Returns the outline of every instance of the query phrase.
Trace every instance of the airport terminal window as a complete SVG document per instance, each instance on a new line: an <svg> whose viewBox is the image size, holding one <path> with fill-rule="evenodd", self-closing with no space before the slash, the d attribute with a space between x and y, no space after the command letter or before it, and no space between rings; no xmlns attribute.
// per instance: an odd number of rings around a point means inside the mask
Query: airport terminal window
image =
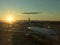
<svg viewBox="0 0 60 45"><path fill-rule="evenodd" d="M60 45L60 0L0 0L0 45Z"/></svg>

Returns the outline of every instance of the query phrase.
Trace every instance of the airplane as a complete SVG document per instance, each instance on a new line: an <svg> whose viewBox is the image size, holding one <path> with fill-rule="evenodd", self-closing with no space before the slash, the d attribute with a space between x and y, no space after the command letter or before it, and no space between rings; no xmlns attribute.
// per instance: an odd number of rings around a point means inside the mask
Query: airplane
<svg viewBox="0 0 60 45"><path fill-rule="evenodd" d="M58 40L58 37L56 32L50 29L43 28L35 27L28 27L29 30L27 34L26 35L30 37L31 38L32 38L37 41L41 42L46 43L49 45L53 45L57 44Z"/></svg>
<svg viewBox="0 0 60 45"><path fill-rule="evenodd" d="M28 22L29 20L29 24L30 26L28 28L28 33L26 35L31 37L36 40L39 41L48 42L46 43L50 42L49 43L51 42L55 44L53 45L57 44L58 38L57 32L52 29L42 28L34 26L31 26L30 19L29 17L28 20L29 18Z"/></svg>
<svg viewBox="0 0 60 45"><path fill-rule="evenodd" d="M31 31L29 31L30 34L34 34L43 35L44 37L49 38L55 39L55 38L57 35L58 34L54 31L50 29L43 28L35 27L29 27L27 28Z"/></svg>

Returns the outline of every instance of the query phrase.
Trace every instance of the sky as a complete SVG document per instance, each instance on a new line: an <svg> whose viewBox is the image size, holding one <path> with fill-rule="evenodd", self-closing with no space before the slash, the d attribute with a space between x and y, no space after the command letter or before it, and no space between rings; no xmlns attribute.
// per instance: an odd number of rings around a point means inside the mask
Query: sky
<svg viewBox="0 0 60 45"><path fill-rule="evenodd" d="M10 14L14 14L12 16L16 17L15 18L15 19L20 20L27 20L29 16L31 19L32 20L47 20L60 21L60 0L0 0L0 19L3 19L1 20L6 19L3 17L7 17L8 13Z"/></svg>

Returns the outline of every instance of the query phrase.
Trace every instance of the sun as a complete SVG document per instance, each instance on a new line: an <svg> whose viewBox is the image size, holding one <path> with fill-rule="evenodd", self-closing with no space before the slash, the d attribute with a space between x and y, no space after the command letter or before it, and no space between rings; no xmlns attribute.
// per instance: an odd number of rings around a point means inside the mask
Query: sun
<svg viewBox="0 0 60 45"><path fill-rule="evenodd" d="M5 21L8 23L13 23L15 20L16 19L12 16L7 16Z"/></svg>
<svg viewBox="0 0 60 45"><path fill-rule="evenodd" d="M2 21L3 22L10 23L14 23L17 19L16 15L15 17L16 14L11 12L6 12L2 18L1 17Z"/></svg>
<svg viewBox="0 0 60 45"><path fill-rule="evenodd" d="M13 22L14 21L12 17L8 17L7 20L9 22Z"/></svg>

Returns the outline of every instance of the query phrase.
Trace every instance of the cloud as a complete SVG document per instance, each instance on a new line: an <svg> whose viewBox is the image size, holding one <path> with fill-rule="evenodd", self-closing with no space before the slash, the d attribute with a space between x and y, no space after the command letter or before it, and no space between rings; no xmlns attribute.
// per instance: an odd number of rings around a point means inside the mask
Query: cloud
<svg viewBox="0 0 60 45"><path fill-rule="evenodd" d="M43 12L24 12L21 14L41 14Z"/></svg>

